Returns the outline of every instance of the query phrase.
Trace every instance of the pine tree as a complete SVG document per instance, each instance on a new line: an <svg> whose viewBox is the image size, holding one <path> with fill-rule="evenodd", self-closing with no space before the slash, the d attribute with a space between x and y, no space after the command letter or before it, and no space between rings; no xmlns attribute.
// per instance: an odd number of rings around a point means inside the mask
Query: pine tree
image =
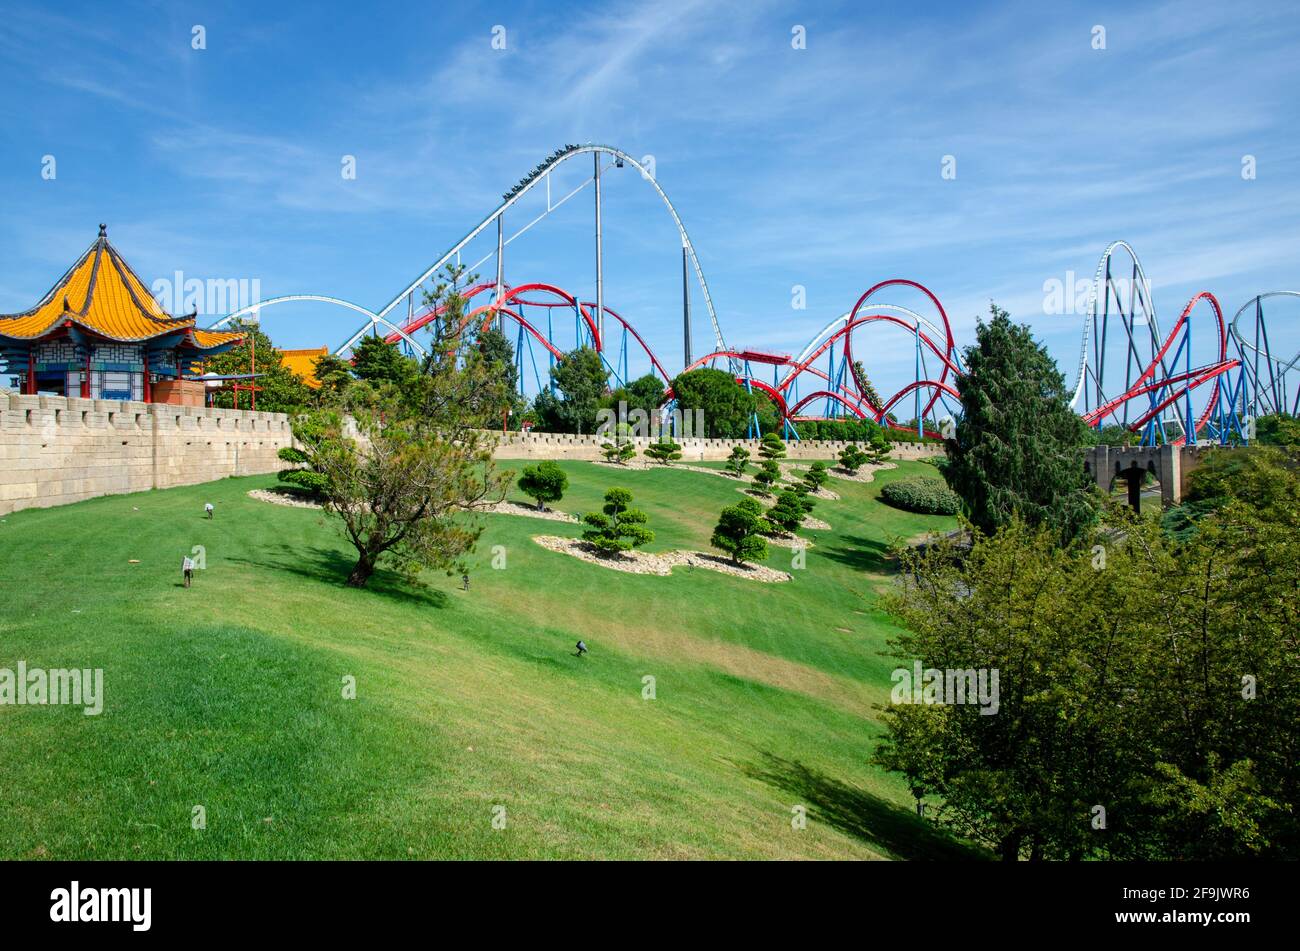
<svg viewBox="0 0 1300 951"><path fill-rule="evenodd" d="M771 525L764 517L762 507L754 499L743 499L735 505L723 508L711 538L711 545L730 554L734 563L738 564L748 561L766 560L769 550L762 533L771 531Z"/></svg>
<svg viewBox="0 0 1300 951"><path fill-rule="evenodd" d="M672 461L681 459L682 455L681 451L682 447L667 436L663 436L656 442L649 445L644 451L645 456L665 465Z"/></svg>
<svg viewBox="0 0 1300 951"><path fill-rule="evenodd" d="M750 456L749 451L741 446L734 446L732 451L726 462L726 469L731 472L739 478L743 476L746 470Z"/></svg>
<svg viewBox="0 0 1300 951"><path fill-rule="evenodd" d="M977 343L964 351L967 373L956 380L964 411L953 438L945 441L948 461L942 472L950 487L961 497L972 524L989 534L1018 516L1031 525L1048 525L1062 542L1071 540L1096 519L1095 506L1079 451L1087 443L1087 427L1071 408L1062 375L1045 349L1033 339L1029 326L1012 324L1007 312L991 304L991 319L977 326Z"/></svg>
<svg viewBox="0 0 1300 951"><path fill-rule="evenodd" d="M776 433L770 432L762 437L759 448L759 455L766 460L772 460L786 457L786 446Z"/></svg>
<svg viewBox="0 0 1300 951"><path fill-rule="evenodd" d="M608 489L604 496L605 502L600 513L587 513L582 520L589 526L583 533L583 539L607 554L613 554L646 544L654 539L654 532L644 526L648 519L643 511L631 508L632 496L628 490L616 487Z"/></svg>
<svg viewBox="0 0 1300 951"><path fill-rule="evenodd" d="M770 488L779 481L781 476L778 464L772 459L767 459L761 465L759 470L754 477L754 481L757 491L765 495L770 494Z"/></svg>

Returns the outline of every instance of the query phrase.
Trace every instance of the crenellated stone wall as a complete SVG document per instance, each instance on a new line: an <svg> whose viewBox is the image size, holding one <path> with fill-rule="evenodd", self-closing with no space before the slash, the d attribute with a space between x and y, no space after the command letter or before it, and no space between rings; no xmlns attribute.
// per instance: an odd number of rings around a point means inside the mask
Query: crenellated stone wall
<svg viewBox="0 0 1300 951"><path fill-rule="evenodd" d="M279 449L292 443L289 421L285 414L46 396L22 395L0 390L0 516L29 507L49 507L104 495L200 483L234 475L250 475L277 471L286 465L276 457Z"/></svg>
<svg viewBox="0 0 1300 951"><path fill-rule="evenodd" d="M609 436L555 434L547 433L507 433L498 435L500 442L494 454L497 459L551 459L602 460L601 444L610 441ZM754 459L758 459L759 440L688 438L676 439L682 447L682 461L714 461L726 459L737 444L747 448ZM851 442L846 441L786 441L788 459L832 459ZM913 459L943 455L943 447L932 444L898 443L891 447L891 459ZM648 437L636 437L631 440L639 454L654 441Z"/></svg>

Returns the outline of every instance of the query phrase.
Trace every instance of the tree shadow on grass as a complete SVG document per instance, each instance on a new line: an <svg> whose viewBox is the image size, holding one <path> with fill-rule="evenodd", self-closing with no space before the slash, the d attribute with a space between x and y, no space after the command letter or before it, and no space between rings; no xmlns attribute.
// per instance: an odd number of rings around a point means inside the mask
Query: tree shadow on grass
<svg viewBox="0 0 1300 951"><path fill-rule="evenodd" d="M282 545L267 550L268 557L259 559L251 558L230 558L232 563L290 573L306 579L341 588L355 565L355 559L336 549ZM427 607L444 608L449 600L447 593L438 589L414 587L398 574L380 569L372 575L364 591L381 596Z"/></svg>
<svg viewBox="0 0 1300 951"><path fill-rule="evenodd" d="M850 535L840 537L847 542L847 546L820 544L813 550L819 554L858 570L877 573L891 573L897 570L897 560L892 554L892 543Z"/></svg>
<svg viewBox="0 0 1300 951"><path fill-rule="evenodd" d="M865 790L841 781L795 761L761 752L761 762L740 766L745 774L791 794L808 807L810 817L902 859L928 861L967 861L988 859L986 855L974 847L953 839L905 809Z"/></svg>

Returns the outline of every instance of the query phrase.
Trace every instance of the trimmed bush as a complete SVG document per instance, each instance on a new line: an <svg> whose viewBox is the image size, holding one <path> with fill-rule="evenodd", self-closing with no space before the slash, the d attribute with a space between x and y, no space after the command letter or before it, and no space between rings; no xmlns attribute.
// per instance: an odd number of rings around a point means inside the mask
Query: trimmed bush
<svg viewBox="0 0 1300 951"><path fill-rule="evenodd" d="M895 507L911 512L923 514L954 515L960 510L960 498L941 481L923 477L914 477L888 483L882 489L880 495L881 500Z"/></svg>

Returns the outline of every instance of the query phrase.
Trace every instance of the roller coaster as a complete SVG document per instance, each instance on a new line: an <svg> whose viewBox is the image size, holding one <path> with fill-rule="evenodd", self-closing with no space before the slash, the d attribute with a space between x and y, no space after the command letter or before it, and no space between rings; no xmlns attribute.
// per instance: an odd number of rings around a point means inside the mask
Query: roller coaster
<svg viewBox="0 0 1300 951"><path fill-rule="evenodd" d="M948 315L935 292L915 281L897 278L874 283L848 310L825 325L796 355L732 346L725 339L698 256L679 213L646 163L611 145L585 144L559 148L504 194L498 206L377 311L323 294L290 295L259 301L220 319L213 329L277 304L308 300L347 308L364 316L364 323L333 352L345 356L367 334L379 335L414 355L428 353L415 334L424 329L454 337L492 325L513 327L517 383L522 393L554 387L551 371L573 348L587 346L599 353L612 387L630 384L632 368L645 366L666 385L665 409L672 409L672 374L633 324L605 303L601 179L613 169L632 166L660 197L681 239L682 370L722 366L747 390L764 394L773 403L785 437L798 440L801 422L852 418L935 438L947 435L961 414L960 382L965 370ZM1071 405L1091 427L1122 426L1144 445L1249 442L1258 416L1300 411L1300 352L1286 357L1276 353L1277 315L1272 339L1265 315L1300 300L1300 291L1272 291L1252 297L1228 322L1215 295L1203 290L1187 302L1167 335L1161 335L1146 273L1131 246L1118 240L1105 248L1088 291ZM594 301L542 280L511 284L504 279L507 247L589 187L594 195ZM496 277L458 290L465 304L454 327L446 305L416 308L416 296L452 262L469 274L490 263ZM911 377L887 396L876 393L873 372L854 353L878 356L883 334L910 353ZM692 360L692 283L704 307L713 337L710 352ZM555 197L552 176L559 167L591 155L591 171L573 188ZM545 189L545 208L508 236L505 220L527 194ZM466 267L461 254L494 228L495 247ZM758 435L759 419L755 413L749 435Z"/></svg>

